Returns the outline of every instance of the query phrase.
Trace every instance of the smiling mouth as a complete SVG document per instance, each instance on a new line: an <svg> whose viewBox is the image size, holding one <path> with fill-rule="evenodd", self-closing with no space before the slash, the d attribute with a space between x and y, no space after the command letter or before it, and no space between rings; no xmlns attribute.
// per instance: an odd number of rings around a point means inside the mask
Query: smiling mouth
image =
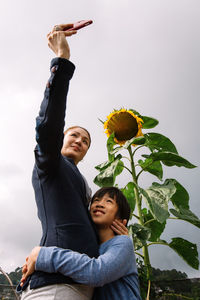
<svg viewBox="0 0 200 300"><path fill-rule="evenodd" d="M105 214L105 212L100 210L94 210L93 213L95 215L101 215Z"/></svg>
<svg viewBox="0 0 200 300"><path fill-rule="evenodd" d="M72 148L76 151L80 151L80 148L76 146L72 146Z"/></svg>

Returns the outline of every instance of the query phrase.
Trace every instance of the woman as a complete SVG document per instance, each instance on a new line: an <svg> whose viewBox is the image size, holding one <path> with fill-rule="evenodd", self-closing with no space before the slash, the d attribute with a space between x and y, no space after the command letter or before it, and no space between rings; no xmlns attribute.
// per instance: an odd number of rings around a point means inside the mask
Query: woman
<svg viewBox="0 0 200 300"><path fill-rule="evenodd" d="M70 54L70 50L65 36L70 36L76 33L76 31L63 31L63 29L70 28L72 24L64 24L59 26L55 26L51 32L47 35L49 47L53 50L57 57L52 60L51 65L51 74L46 87L43 100L41 104L39 115L36 120L36 138L37 144L35 150L35 164L32 179L38 211L38 215L42 225L42 238L40 244L42 246L56 246L64 248L68 248L81 253L85 253L91 257L98 257L98 241L96 232L88 211L87 186L77 167L78 162L83 159L87 152L91 142L90 136L87 130L79 126L70 127L63 135L66 104L66 99L69 86L69 82L73 75L75 67L69 60ZM35 271L27 280L23 287L22 299L50 299L64 299L63 294L70 299L90 299L93 292L92 288L75 283L71 278L58 273L51 274L40 271ZM59 296L56 298L54 296L59 290Z"/></svg>
<svg viewBox="0 0 200 300"><path fill-rule="evenodd" d="M36 269L48 272L59 272L74 279L82 284L99 287L95 291L93 299L97 300L117 300L122 299L127 300L141 300L140 296L137 271L132 241L127 235L115 235L111 227L114 220L118 219L118 221L125 219L129 220L130 212L130 208L126 199L121 191L114 187L103 188L96 192L92 199L90 209L91 217L97 228L101 245L99 249L100 256L97 258L91 258L84 254L77 253L70 250L66 250L55 247L35 247L27 259L27 262L23 269L23 273L22 284L26 277ZM67 297L62 299L68 299Z"/></svg>

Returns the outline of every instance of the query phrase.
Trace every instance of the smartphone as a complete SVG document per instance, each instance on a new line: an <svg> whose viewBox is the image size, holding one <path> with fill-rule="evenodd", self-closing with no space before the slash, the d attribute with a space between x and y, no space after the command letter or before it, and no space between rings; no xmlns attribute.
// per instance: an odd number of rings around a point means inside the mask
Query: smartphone
<svg viewBox="0 0 200 300"><path fill-rule="evenodd" d="M73 24L74 25L66 30L64 29L65 31L78 30L89 25L93 23L93 21L91 20L83 20L79 21Z"/></svg>

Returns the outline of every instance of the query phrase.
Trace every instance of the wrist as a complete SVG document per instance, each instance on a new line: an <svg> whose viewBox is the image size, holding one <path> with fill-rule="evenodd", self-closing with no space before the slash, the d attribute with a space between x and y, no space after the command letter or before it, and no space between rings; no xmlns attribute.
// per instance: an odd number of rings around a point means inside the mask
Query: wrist
<svg viewBox="0 0 200 300"><path fill-rule="evenodd" d="M70 57L70 53L65 51L59 51L58 53L58 57L68 59L68 61Z"/></svg>

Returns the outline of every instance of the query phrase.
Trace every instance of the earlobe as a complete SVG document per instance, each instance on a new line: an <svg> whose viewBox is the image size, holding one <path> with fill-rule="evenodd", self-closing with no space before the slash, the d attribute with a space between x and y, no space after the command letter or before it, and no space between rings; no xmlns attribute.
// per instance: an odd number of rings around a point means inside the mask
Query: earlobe
<svg viewBox="0 0 200 300"><path fill-rule="evenodd" d="M127 224L127 220L125 219L124 218L122 222L125 227Z"/></svg>

